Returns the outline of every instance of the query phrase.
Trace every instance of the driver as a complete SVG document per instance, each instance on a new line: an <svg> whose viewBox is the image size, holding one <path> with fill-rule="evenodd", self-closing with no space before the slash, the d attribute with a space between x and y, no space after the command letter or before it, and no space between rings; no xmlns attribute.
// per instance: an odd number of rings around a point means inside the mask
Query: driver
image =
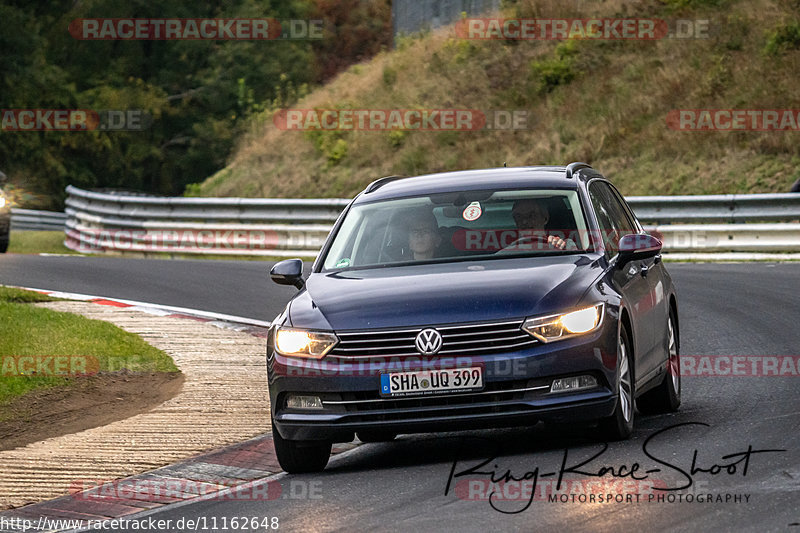
<svg viewBox="0 0 800 533"><path fill-rule="evenodd" d="M518 230L533 230L535 235L546 235L545 227L549 220L550 216L546 202L541 199L533 198L516 200L512 208L512 215ZM546 240L547 244L555 248L563 250L568 248L574 248L575 244L571 240L567 240L555 235L547 235Z"/></svg>

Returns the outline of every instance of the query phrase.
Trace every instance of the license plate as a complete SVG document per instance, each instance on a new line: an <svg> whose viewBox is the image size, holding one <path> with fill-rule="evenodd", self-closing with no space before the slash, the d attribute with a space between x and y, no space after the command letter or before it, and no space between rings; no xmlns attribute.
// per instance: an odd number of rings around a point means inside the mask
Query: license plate
<svg viewBox="0 0 800 533"><path fill-rule="evenodd" d="M388 396L428 395L452 392L459 392L479 390L484 388L482 367L468 367L470 368L449 369L385 373L381 375L380 395Z"/></svg>

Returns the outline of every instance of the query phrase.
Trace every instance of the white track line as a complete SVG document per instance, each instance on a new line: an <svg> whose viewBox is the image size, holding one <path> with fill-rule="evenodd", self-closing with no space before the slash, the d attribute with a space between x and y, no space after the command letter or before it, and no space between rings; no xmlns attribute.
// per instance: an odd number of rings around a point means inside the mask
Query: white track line
<svg viewBox="0 0 800 533"><path fill-rule="evenodd" d="M264 321L243 317L188 308L136 301L103 296L90 295L75 293L28 287L17 287L17 288L45 293L52 297L86 301L96 299L102 299L120 303L136 307L146 312L148 309L179 314L185 314L215 320L220 320L268 328L271 324L271 322Z"/></svg>

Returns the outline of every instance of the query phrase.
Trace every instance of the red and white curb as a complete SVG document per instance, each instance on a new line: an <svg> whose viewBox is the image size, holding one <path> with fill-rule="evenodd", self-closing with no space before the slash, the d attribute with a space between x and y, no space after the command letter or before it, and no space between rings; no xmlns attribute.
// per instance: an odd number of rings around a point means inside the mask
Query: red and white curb
<svg viewBox="0 0 800 533"><path fill-rule="evenodd" d="M125 308L158 316L190 319L209 323L218 327L240 331L259 337L266 337L266 331L271 326L270 322L244 317L188 308L158 304L108 297L28 287L14 287L21 289L33 291L53 297L88 302L103 305Z"/></svg>

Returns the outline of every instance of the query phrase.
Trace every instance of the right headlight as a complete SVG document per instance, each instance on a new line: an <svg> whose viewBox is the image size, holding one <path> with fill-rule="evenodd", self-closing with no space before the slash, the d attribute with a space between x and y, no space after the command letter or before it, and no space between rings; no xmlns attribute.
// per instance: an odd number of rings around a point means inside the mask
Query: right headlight
<svg viewBox="0 0 800 533"><path fill-rule="evenodd" d="M318 332L301 329L279 327L276 332L275 337L275 347L277 352L283 355L288 356L318 359L322 358L335 346L338 341L338 337L334 334L329 332Z"/></svg>
<svg viewBox="0 0 800 533"><path fill-rule="evenodd" d="M593 331L601 325L604 314L604 307L601 303L592 306L580 309L567 313L528 318L523 324L522 329L539 340L546 343L572 337Z"/></svg>

